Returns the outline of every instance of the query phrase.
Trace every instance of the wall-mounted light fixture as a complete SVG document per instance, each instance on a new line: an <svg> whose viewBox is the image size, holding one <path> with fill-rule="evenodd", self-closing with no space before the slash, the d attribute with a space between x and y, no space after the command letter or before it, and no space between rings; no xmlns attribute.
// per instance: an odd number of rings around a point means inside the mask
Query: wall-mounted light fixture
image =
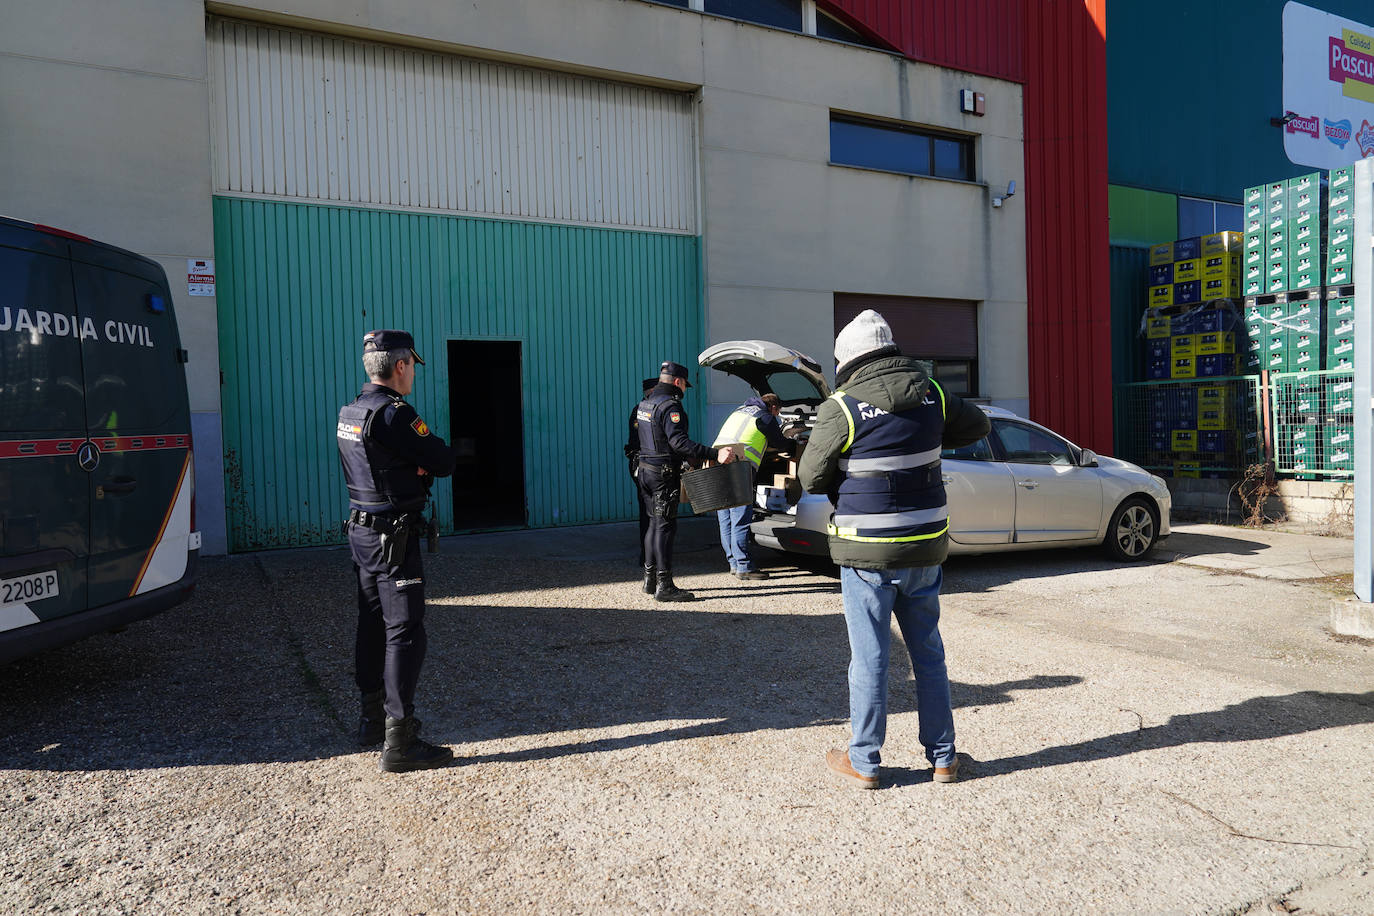
<svg viewBox="0 0 1374 916"><path fill-rule="evenodd" d="M1008 184L1006 191L1004 195L996 196L992 197L991 203L994 208L998 208L1002 207L1006 199L1013 197L1016 192L1016 184L1015 180L1011 180Z"/></svg>
<svg viewBox="0 0 1374 916"><path fill-rule="evenodd" d="M1281 117L1271 117L1268 122L1274 127L1282 128L1299 116L1294 112L1288 111Z"/></svg>

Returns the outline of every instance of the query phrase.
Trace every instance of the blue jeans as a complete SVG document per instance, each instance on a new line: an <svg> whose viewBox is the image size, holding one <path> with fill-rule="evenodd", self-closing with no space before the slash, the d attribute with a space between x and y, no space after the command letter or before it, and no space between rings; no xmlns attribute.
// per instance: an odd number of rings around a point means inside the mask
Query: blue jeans
<svg viewBox="0 0 1374 916"><path fill-rule="evenodd" d="M752 505L747 505L717 511L721 543L731 568L732 572L746 572L754 569L749 553L750 524L752 520Z"/></svg>
<svg viewBox="0 0 1374 916"><path fill-rule="evenodd" d="M915 681L920 740L927 760L936 766L948 766L955 758L955 739L950 692L943 645L938 629L941 566L878 570L841 567L841 588L851 651L848 675L853 738L848 752L852 766L863 775L876 775L886 731L888 674L891 639L890 619L895 616L911 657Z"/></svg>

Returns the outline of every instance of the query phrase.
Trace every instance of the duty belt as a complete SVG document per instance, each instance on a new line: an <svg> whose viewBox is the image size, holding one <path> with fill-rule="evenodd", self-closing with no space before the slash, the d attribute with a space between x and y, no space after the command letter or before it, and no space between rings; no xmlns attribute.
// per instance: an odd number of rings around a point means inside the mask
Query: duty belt
<svg viewBox="0 0 1374 916"><path fill-rule="evenodd" d="M389 515L381 515L356 509L350 509L348 522L353 525L376 530L382 533L389 533L397 527L397 518Z"/></svg>

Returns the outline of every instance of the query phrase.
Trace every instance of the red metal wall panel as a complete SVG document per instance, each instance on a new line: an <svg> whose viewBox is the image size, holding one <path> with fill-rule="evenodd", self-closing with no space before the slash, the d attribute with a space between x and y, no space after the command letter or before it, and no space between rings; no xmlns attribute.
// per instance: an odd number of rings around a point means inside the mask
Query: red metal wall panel
<svg viewBox="0 0 1374 916"><path fill-rule="evenodd" d="M1027 71L1024 91L1026 182L1028 325L1031 416L1082 445L1107 452L1112 448L1110 289L1107 207L1106 65L1105 38L1106 0L1032 0L1039 15L1029 17L1026 38Z"/></svg>
<svg viewBox="0 0 1374 916"><path fill-rule="evenodd" d="M818 0L818 6L860 31L887 44L910 58L964 71L1020 82L1024 81L1024 36L1026 0ZM1029 0L1038 7L1042 0Z"/></svg>

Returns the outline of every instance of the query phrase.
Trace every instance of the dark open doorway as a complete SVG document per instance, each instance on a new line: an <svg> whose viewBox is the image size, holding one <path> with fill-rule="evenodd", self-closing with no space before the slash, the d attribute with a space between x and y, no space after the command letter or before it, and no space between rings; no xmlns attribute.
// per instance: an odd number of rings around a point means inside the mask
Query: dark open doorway
<svg viewBox="0 0 1374 916"><path fill-rule="evenodd" d="M457 340L448 342L449 394L452 440L460 456L452 480L455 530L520 526L527 523L524 482L522 420L521 343L517 341L479 341Z"/></svg>

